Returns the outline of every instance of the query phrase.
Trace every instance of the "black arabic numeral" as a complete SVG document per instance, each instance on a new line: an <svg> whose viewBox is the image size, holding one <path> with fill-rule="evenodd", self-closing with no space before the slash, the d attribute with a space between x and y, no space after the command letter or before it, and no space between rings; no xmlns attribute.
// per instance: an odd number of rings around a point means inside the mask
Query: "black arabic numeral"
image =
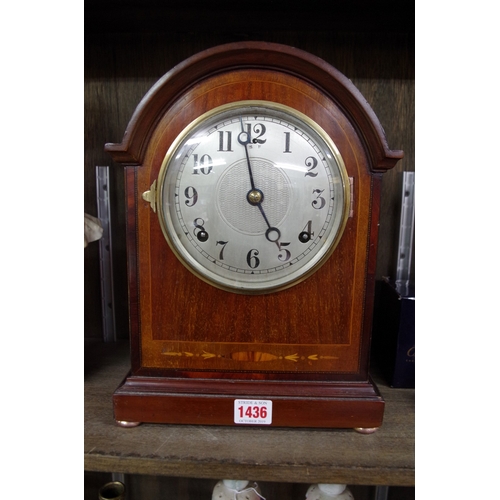
<svg viewBox="0 0 500 500"><path fill-rule="evenodd" d="M317 172L313 173L312 171L316 168L318 163L317 159L311 156L307 158L306 157L305 164L308 169L309 170L305 173L305 177L306 176L316 177L318 174Z"/></svg>
<svg viewBox="0 0 500 500"><path fill-rule="evenodd" d="M285 136L285 151L284 149L283 153L291 153L290 146L290 132L284 132Z"/></svg>
<svg viewBox="0 0 500 500"><path fill-rule="evenodd" d="M326 202L326 200L320 195L324 192L324 188L323 190L318 189L314 189L312 194L317 194L317 197L313 200L312 204L313 208L317 209L321 209L325 206Z"/></svg>
<svg viewBox="0 0 500 500"><path fill-rule="evenodd" d="M219 260L224 260L223 253L226 246L228 242L229 241L218 241L217 240L216 245L222 245L222 247L219 254Z"/></svg>
<svg viewBox="0 0 500 500"><path fill-rule="evenodd" d="M211 157L207 154L202 155L198 161L198 154L193 154L194 161L194 165L193 174L198 175L201 173L207 175L211 173L213 169L213 162Z"/></svg>
<svg viewBox="0 0 500 500"><path fill-rule="evenodd" d="M242 126L242 131L238 135L238 142L243 145L247 145L252 143L255 144L264 144L268 139L259 139L266 133L266 129L265 125L258 123L253 127L253 130L258 136L252 139L252 131L251 124L247 123L246 126L246 132L243 128L243 123Z"/></svg>
<svg viewBox="0 0 500 500"><path fill-rule="evenodd" d="M309 242L314 234L314 232L312 232L312 220L309 220L305 227L303 229L301 233L300 232L298 238L300 242L305 243Z"/></svg>
<svg viewBox="0 0 500 500"><path fill-rule="evenodd" d="M290 245L290 242L278 242L278 244L280 252L278 255L278 259L283 262L287 261L291 258L291 254L289 250L287 249L283 249L282 247Z"/></svg>
<svg viewBox="0 0 500 500"><path fill-rule="evenodd" d="M209 236L208 232L205 230L204 225L205 221L201 218L196 218L194 221L195 230L194 228L193 232L196 237L200 242L204 242L208 240Z"/></svg>
<svg viewBox="0 0 500 500"><path fill-rule="evenodd" d="M255 249L252 249L248 252L247 257L247 262L248 266L252 269L255 269L259 266L260 262L260 258L259 260L257 256L259 253L259 251Z"/></svg>
<svg viewBox="0 0 500 500"><path fill-rule="evenodd" d="M265 125L258 123L254 125L253 130L257 135L258 133L257 137L252 140L252 143L257 144L263 144L265 143L267 139L258 139L261 137L266 133L266 129Z"/></svg>
<svg viewBox="0 0 500 500"><path fill-rule="evenodd" d="M196 190L193 186L189 186L185 189L184 193L186 198L185 202L186 206L191 207L192 207L197 203L198 199L198 194Z"/></svg>
<svg viewBox="0 0 500 500"><path fill-rule="evenodd" d="M219 147L218 151L221 152L232 152L233 150L231 149L232 145L232 132L230 131L226 131L226 143L225 145L224 136L224 131L219 131Z"/></svg>

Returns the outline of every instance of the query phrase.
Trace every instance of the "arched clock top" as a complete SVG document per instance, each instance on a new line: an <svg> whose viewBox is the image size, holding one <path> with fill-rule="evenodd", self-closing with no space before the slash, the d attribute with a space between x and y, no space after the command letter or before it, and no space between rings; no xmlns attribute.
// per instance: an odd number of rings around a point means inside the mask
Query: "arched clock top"
<svg viewBox="0 0 500 500"><path fill-rule="evenodd" d="M105 149L115 161L124 165L136 166L142 164L148 142L159 120L182 93L204 79L232 71L244 69L274 70L297 77L311 84L332 99L347 117L361 138L370 159L370 169L374 172L383 172L393 167L403 156L403 152L389 149L383 128L374 112L362 94L346 76L322 59L299 49L283 45L264 42L239 42L214 47L194 55L170 70L151 88L138 105L128 125L121 143L107 143Z"/></svg>
<svg viewBox="0 0 500 500"><path fill-rule="evenodd" d="M215 47L190 57L163 76L138 104L121 143L105 145L114 160L127 167L125 172L126 230L131 351L131 372L113 395L114 418L120 425L130 426L140 422L215 425L256 425L349 428L370 432L382 425L384 401L368 374L374 300L382 173L395 165L403 152L389 150L382 127L371 107L350 80L325 61L296 48L262 42L244 42ZM265 412L251 418L244 408L247 403Z"/></svg>

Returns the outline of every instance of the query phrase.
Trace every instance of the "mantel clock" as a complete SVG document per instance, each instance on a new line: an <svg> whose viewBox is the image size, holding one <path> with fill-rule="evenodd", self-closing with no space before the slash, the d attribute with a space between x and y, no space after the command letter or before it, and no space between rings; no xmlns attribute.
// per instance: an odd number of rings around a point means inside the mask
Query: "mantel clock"
<svg viewBox="0 0 500 500"><path fill-rule="evenodd" d="M349 80L323 60L295 48L262 42L246 42L219 46L194 55L168 72L147 94L137 108L120 144L106 144L106 149L125 169L131 356L131 371L113 395L115 421L129 427L142 422L217 425L247 425L352 428L368 432L382 425L384 402L368 374L381 175L402 157L402 152L389 150L382 127L369 105Z"/></svg>

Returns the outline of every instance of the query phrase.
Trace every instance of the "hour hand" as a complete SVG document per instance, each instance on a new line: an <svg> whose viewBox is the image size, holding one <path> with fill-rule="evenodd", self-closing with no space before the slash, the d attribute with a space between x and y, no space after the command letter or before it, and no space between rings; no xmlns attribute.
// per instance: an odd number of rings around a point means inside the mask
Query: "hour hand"
<svg viewBox="0 0 500 500"><path fill-rule="evenodd" d="M250 129L249 127L247 131L245 131L242 118L241 115L239 118L241 126L241 131L238 135L238 142L244 146L246 147L246 146L252 142L251 137Z"/></svg>
<svg viewBox="0 0 500 500"><path fill-rule="evenodd" d="M247 194L247 200L250 204L258 207L268 227L265 234L268 241L278 243L281 236L279 229L271 226L269 221L265 213L262 203L264 199L264 194L258 189L251 189Z"/></svg>
<svg viewBox="0 0 500 500"><path fill-rule="evenodd" d="M240 117L241 126L242 130L238 135L237 139L240 144L246 147L247 145L251 143L251 134L243 130L243 124L241 119Z"/></svg>

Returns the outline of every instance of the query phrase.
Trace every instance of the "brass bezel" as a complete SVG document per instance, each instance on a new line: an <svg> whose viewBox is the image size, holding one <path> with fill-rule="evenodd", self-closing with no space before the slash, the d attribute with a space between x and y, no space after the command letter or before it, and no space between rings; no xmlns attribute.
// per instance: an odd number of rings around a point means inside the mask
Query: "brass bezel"
<svg viewBox="0 0 500 500"><path fill-rule="evenodd" d="M261 100L244 100L218 106L204 113L188 124L172 143L167 152L162 163L159 173L156 192L156 202L158 218L162 232L171 250L183 265L196 276L203 281L217 288L234 293L256 295L269 294L295 286L317 272L330 257L339 243L350 215L351 199L350 183L344 161L335 143L320 125L303 113L293 108L276 102ZM199 125L217 114L239 108L257 106L290 114L314 130L331 150L337 163L342 181L342 188L344 200L340 225L328 249L312 267L290 282L263 289L249 289L227 286L217 282L198 270L186 260L185 256L179 251L170 233L166 222L167 218L163 210L163 192L168 168L172 158L181 144ZM200 263L199 267L203 268Z"/></svg>

